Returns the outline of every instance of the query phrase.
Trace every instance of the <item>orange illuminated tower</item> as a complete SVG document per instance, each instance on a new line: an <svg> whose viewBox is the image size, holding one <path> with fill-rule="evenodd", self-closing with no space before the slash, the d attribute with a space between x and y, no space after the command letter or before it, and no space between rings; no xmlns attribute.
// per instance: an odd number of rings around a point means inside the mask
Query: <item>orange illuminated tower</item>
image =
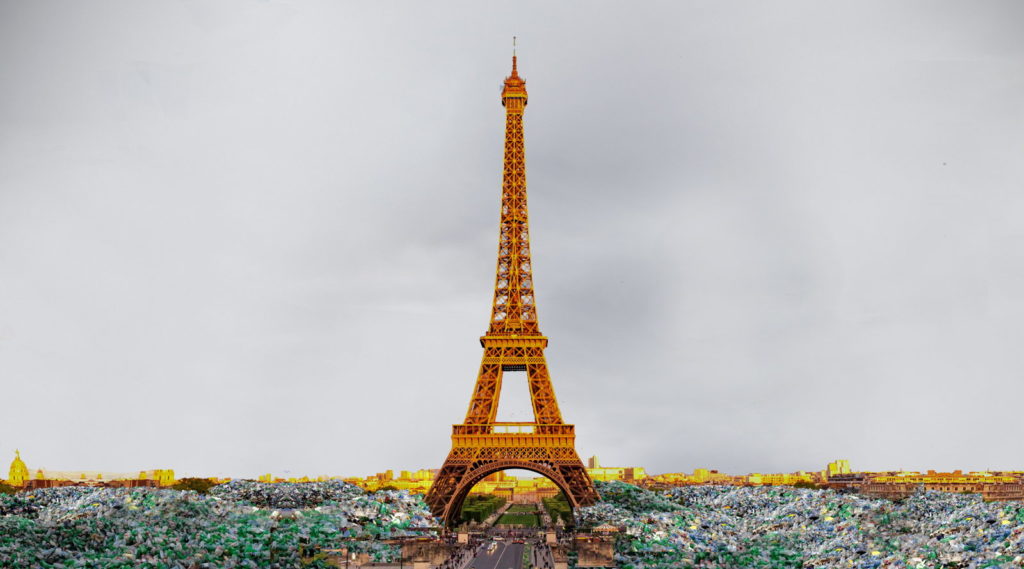
<svg viewBox="0 0 1024 569"><path fill-rule="evenodd" d="M505 79L501 97L506 113L506 125L500 226L494 297L488 332L479 340L485 351L464 423L453 425L452 449L425 499L433 513L452 526L458 521L463 501L473 486L487 475L510 468L531 470L552 480L565 494L573 508L593 503L597 497L591 481L575 449L574 425L563 423L543 353L549 340L539 332L529 238L523 128L522 120L527 100L525 81L517 74L517 56L513 55L511 75ZM525 371L535 419L531 422L500 422L496 420L503 375L507 371Z"/></svg>

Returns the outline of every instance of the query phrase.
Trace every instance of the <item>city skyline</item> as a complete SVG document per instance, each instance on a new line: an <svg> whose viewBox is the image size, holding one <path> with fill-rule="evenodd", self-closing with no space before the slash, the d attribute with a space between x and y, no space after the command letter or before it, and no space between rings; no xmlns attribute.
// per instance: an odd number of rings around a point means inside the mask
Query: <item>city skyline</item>
<svg viewBox="0 0 1024 569"><path fill-rule="evenodd" d="M695 468L692 473L682 472L648 473L645 468L636 466L607 466L596 455L588 458L585 467L589 478L596 482L622 482L641 487L653 489L700 485L735 486L790 486L854 492L871 497L904 498L924 487L944 492L981 494L984 500L1020 500L1024 495L1024 470L1000 471L911 471L900 469L873 472L856 469L845 459L836 459L819 470L783 472L754 472L743 474L721 472L717 469ZM196 488L197 478L176 476L174 469L152 469L138 472L60 471L29 467L17 452L8 470L5 490L28 490L64 486L87 486ZM277 475L268 472L255 478L260 483L311 483L338 480L358 486L367 491L396 490L429 496L437 480L444 479L443 469L422 468L417 470L386 470L363 476L344 475ZM547 498L553 498L561 491L559 483L536 472L521 470L499 470L479 480L468 489L468 494L489 494L509 501L537 503ZM206 487L234 481L232 477L205 479Z"/></svg>
<svg viewBox="0 0 1024 569"><path fill-rule="evenodd" d="M254 477L267 472L375 471L389 464L440 465L479 364L478 339L487 324L500 191L502 114L494 89L506 74L514 34L533 99L525 122L535 272L552 376L581 451L664 473L714 466L729 472L788 472L843 456L866 469L1013 470L1024 460L1004 439L1021 431L1015 420L1024 366L1024 238L1022 227L1024 40L1015 29L1024 7L998 2L892 6L882 3L678 6L459 8L462 17L411 3L391 9L272 1L259 3L119 5L5 4L0 9L0 267L0 372L9 404L0 417L0 456L32 448L34 464L119 471L175 465L181 475ZM501 395L513 420L522 411L525 390Z"/></svg>

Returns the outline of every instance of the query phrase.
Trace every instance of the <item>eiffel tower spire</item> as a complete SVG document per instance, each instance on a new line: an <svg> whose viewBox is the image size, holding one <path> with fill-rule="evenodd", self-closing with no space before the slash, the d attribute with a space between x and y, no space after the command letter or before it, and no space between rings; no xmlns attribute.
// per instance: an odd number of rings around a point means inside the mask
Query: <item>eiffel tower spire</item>
<svg viewBox="0 0 1024 569"><path fill-rule="evenodd" d="M525 82L517 73L517 57L513 55L511 75L505 79L501 97L502 103L506 110L506 127L504 149L504 161L497 269L491 319L488 336L523 335L539 335L533 285L528 216L523 125L523 116L528 100Z"/></svg>
<svg viewBox="0 0 1024 569"><path fill-rule="evenodd" d="M501 100L506 112L506 120L497 266L491 318L487 334L480 339L486 353L466 418L466 424L487 424L495 421L503 371L527 371L535 423L553 425L563 422L546 367L543 351L549 341L539 331L534 290L529 235L523 126L523 116L528 99L525 81L517 73L517 57L513 55L511 75L505 79Z"/></svg>
<svg viewBox="0 0 1024 569"><path fill-rule="evenodd" d="M497 268L490 323L487 332L480 340L484 354L464 423L453 427L451 451L425 499L433 512L451 526L458 521L464 499L474 485L490 473L513 468L532 470L550 479L563 491L573 508L592 503L597 497L590 479L574 447L574 426L563 422L555 396L544 354L549 340L539 332L531 260L526 188L523 117L528 98L524 80L518 75L517 58L514 53L511 73L505 80L501 98L506 114L506 124ZM525 371L533 410L533 422L507 423L495 421L505 371Z"/></svg>

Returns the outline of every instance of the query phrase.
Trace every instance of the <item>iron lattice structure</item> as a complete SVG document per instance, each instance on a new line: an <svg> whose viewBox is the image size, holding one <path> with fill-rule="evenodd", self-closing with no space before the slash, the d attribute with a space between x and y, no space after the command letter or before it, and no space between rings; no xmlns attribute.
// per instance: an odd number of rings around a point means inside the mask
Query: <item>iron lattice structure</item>
<svg viewBox="0 0 1024 569"><path fill-rule="evenodd" d="M464 500L473 486L490 473L513 468L530 470L549 478L563 491L573 508L593 503L597 498L593 485L575 449L574 425L563 423L543 352L549 340L539 332L532 271L529 238L523 126L523 115L527 101L525 81L518 75L516 57L513 55L512 72L505 80L501 98L506 111L503 182L497 267L491 317L488 331L480 340L485 351L464 423L453 425L452 449L435 479L426 499L433 513L451 527L458 521ZM496 417L504 371L526 371L534 422L497 422Z"/></svg>

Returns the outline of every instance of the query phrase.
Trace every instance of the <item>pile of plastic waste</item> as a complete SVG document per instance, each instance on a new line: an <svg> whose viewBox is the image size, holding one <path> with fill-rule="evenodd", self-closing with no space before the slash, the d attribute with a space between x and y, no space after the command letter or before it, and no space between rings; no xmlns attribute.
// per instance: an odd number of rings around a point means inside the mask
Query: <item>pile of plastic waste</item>
<svg viewBox="0 0 1024 569"><path fill-rule="evenodd" d="M1024 567L1024 506L1019 502L983 502L980 496L923 491L901 502L874 500L827 490L807 490L784 487L684 487L665 492L651 492L619 483L596 483L603 501L579 511L582 526L612 524L622 531L616 542L616 557L621 567L638 569L698 566L731 567L853 567L871 569L878 567Z"/></svg>
<svg viewBox="0 0 1024 569"><path fill-rule="evenodd" d="M294 509L314 507L328 501L343 502L364 494L364 490L352 484L337 480L303 483L280 483L270 484L246 480L234 480L213 487L209 494L225 499L261 507Z"/></svg>
<svg viewBox="0 0 1024 569"><path fill-rule="evenodd" d="M292 485L245 482L207 496L188 491L73 487L47 489L0 496L0 567L60 567L119 568L123 567L226 568L330 567L325 560L314 555L320 550L347 548L353 553L367 553L371 561L385 562L397 560L398 547L380 541L385 538L432 534L413 530L438 526L420 497L397 491L365 493L360 488L337 482L311 483L303 489ZM299 506L284 510L286 504Z"/></svg>

